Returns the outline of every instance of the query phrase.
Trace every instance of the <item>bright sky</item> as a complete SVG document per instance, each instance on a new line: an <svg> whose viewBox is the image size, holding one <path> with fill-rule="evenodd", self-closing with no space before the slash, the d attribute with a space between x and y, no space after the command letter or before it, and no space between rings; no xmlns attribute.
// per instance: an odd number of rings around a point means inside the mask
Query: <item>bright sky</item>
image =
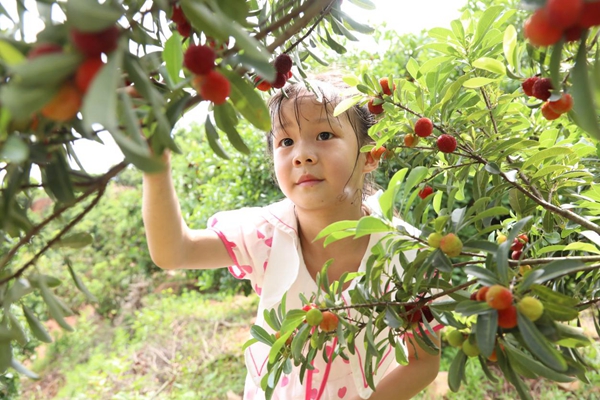
<svg viewBox="0 0 600 400"><path fill-rule="evenodd" d="M410 33L418 33L425 29L429 29L437 26L448 27L450 22L460 16L458 9L465 4L467 0L425 0L413 1L391 0L373 0L377 7L376 11L368 11L358 7L346 0L341 8L359 22L368 22L375 25L385 21L388 27L395 29L399 34ZM82 140L76 147L76 151L83 165L89 173L102 173L106 171L113 165L121 161L123 156L108 133L99 135L106 145L102 145L88 140ZM205 119L199 116L205 113L206 105L202 104L187 114L179 123L185 126L194 121L200 122ZM371 37L366 37L357 45L362 48L376 45ZM2 2L10 13L14 15L15 1L5 5L3 0ZM349 46L355 42L348 42Z"/></svg>

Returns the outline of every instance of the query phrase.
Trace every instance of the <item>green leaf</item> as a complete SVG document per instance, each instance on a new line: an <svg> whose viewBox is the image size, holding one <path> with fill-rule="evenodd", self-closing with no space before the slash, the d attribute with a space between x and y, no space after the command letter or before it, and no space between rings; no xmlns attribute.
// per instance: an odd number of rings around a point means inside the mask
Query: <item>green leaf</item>
<svg viewBox="0 0 600 400"><path fill-rule="evenodd" d="M31 60L26 60L19 64L8 67L15 76L15 82L22 86L31 87L55 87L61 84L74 73L83 60L79 53L52 53L42 55Z"/></svg>
<svg viewBox="0 0 600 400"><path fill-rule="evenodd" d="M404 190L405 196L417 185L427 176L428 172L428 168L423 166L418 166L413 168L410 172L406 182Z"/></svg>
<svg viewBox="0 0 600 400"><path fill-rule="evenodd" d="M553 88L560 88L561 86L560 66L561 64L563 44L565 43L562 39L552 47L552 53L550 63L550 76L552 83Z"/></svg>
<svg viewBox="0 0 600 400"><path fill-rule="evenodd" d="M26 368L26 367L14 358L13 359L12 357L10 366L14 369L20 374L24 375L31 379L37 380L41 378L35 373Z"/></svg>
<svg viewBox="0 0 600 400"><path fill-rule="evenodd" d="M481 41L489 30L493 23L501 12L504 11L504 6L492 6L487 8L483 14L479 19L471 47L475 48Z"/></svg>
<svg viewBox="0 0 600 400"><path fill-rule="evenodd" d="M462 85L466 88L473 89L479 88L488 84L496 81L496 79L490 78L480 77L477 77L466 80Z"/></svg>
<svg viewBox="0 0 600 400"><path fill-rule="evenodd" d="M0 158L9 161L9 162L18 164L23 162L27 160L30 154L28 145L16 134L11 134L5 142L0 149Z"/></svg>
<svg viewBox="0 0 600 400"><path fill-rule="evenodd" d="M52 247L67 247L77 249L85 247L93 243L93 239L92 235L86 232L79 232L81 233L76 233L69 235L64 236L58 241Z"/></svg>
<svg viewBox="0 0 600 400"><path fill-rule="evenodd" d="M254 338L258 341L267 345L271 347L274 342L272 335L271 335L265 331L262 327L257 325L253 325L250 330L250 332L253 338Z"/></svg>
<svg viewBox="0 0 600 400"><path fill-rule="evenodd" d="M358 103L363 97L364 96L357 95L350 98L345 99L339 103L337 105L334 110L333 116L336 117L342 114L349 109Z"/></svg>
<svg viewBox="0 0 600 400"><path fill-rule="evenodd" d="M463 351L459 350L456 355L450 366L448 373L448 384L450 388L453 392L458 392L465 375L465 369L467 358L466 354Z"/></svg>
<svg viewBox="0 0 600 400"><path fill-rule="evenodd" d="M42 109L57 93L59 87L44 86L32 87L28 87L11 82L0 86L0 102L5 108L9 110L11 115L16 119L29 119L35 113Z"/></svg>
<svg viewBox="0 0 600 400"><path fill-rule="evenodd" d="M378 218L370 216L366 216L361 218L358 222L356 229L355 237L357 238L375 233L382 232L392 232L394 229Z"/></svg>
<svg viewBox="0 0 600 400"><path fill-rule="evenodd" d="M475 332L477 344L481 352L486 358L491 355L495 347L497 327L498 314L496 310L490 310L486 312L478 314L475 328Z"/></svg>
<svg viewBox="0 0 600 400"><path fill-rule="evenodd" d="M517 31L513 25L508 25L506 28L503 39L503 49L505 57L509 65L513 71L519 71L519 66L517 60L517 55L516 51L517 43Z"/></svg>
<svg viewBox="0 0 600 400"><path fill-rule="evenodd" d="M500 284L500 282L496 276L490 271L484 268L477 266L470 265L470 266L465 267L464 272L477 278L478 278L478 282L486 286L491 286L496 284Z"/></svg>
<svg viewBox="0 0 600 400"><path fill-rule="evenodd" d="M519 311L517 313L518 328L530 352L540 360L543 364L552 369L559 372L565 372L567 369L567 364L565 360L562 356L547 340L539 331L533 322L532 322Z"/></svg>
<svg viewBox="0 0 600 400"><path fill-rule="evenodd" d="M522 169L524 170L531 166L537 166L544 160L549 159L547 158L561 157L572 154L573 152L570 148L564 147L552 147L535 153L523 164Z"/></svg>
<svg viewBox="0 0 600 400"><path fill-rule="evenodd" d="M181 81L180 73L183 65L183 60L182 37L177 32L173 32L172 36L166 41L162 55L164 62L165 60L166 69L173 83L176 84Z"/></svg>
<svg viewBox="0 0 600 400"><path fill-rule="evenodd" d="M313 241L318 241L324 237L329 235L334 232L355 229L358 223L358 221L351 220L338 221L333 223L329 225L320 232L318 234Z"/></svg>
<svg viewBox="0 0 600 400"><path fill-rule="evenodd" d="M495 59L487 57L483 57L478 59L473 62L473 66L476 68L481 69L497 74L502 75L506 75L506 69L503 63Z"/></svg>
<svg viewBox="0 0 600 400"><path fill-rule="evenodd" d="M8 41L0 38L0 58L6 66L11 66L16 65L20 63L25 60L25 56L16 48Z"/></svg>
<svg viewBox="0 0 600 400"><path fill-rule="evenodd" d="M386 218L391 221L393 216L393 211L395 199L402 183L408 171L408 168L403 168L395 173L388 185L388 187L383 194L379 197L379 202L383 213Z"/></svg>
<svg viewBox="0 0 600 400"><path fill-rule="evenodd" d="M555 291L548 287L537 284L533 284L531 287L532 291L545 303L553 303L557 305L561 305L573 307L579 303L577 299Z"/></svg>
<svg viewBox="0 0 600 400"><path fill-rule="evenodd" d="M571 273L580 269L586 265L580 261L567 259L565 260L560 260L554 261L544 266L531 271L523 281L517 288L518 292L522 292L528 289L534 282L539 284Z"/></svg>
<svg viewBox="0 0 600 400"><path fill-rule="evenodd" d="M270 115L266 105L263 99L253 86L234 72L227 70L220 71L227 77L231 84L230 99L237 110L254 126L264 131L269 131L271 127Z"/></svg>
<svg viewBox="0 0 600 400"><path fill-rule="evenodd" d="M69 168L63 152L54 152L52 156L52 160L44 167L42 175L42 180L45 185L45 189L51 193L60 202L65 203L69 203L75 199L72 183L70 179Z"/></svg>
<svg viewBox="0 0 600 400"><path fill-rule="evenodd" d="M570 382L574 380L574 378L559 373L545 366L513 346L506 342L504 342L506 352L510 360L514 360L533 373L556 382Z"/></svg>
<svg viewBox="0 0 600 400"><path fill-rule="evenodd" d="M75 28L84 32L95 32L103 30L115 24L122 15L124 10L115 3L111 2L105 2L101 5L95 0L71 0L66 3L66 13L68 21Z"/></svg>
<svg viewBox="0 0 600 400"><path fill-rule="evenodd" d="M458 303L456 307L455 312L462 314L466 316L474 315L488 312L492 308L485 302L466 300Z"/></svg>
<svg viewBox="0 0 600 400"><path fill-rule="evenodd" d="M94 302L98 302L97 298L90 292L84 284L76 273L70 261L67 258L66 262L69 270L69 272L77 288L85 295L88 300Z"/></svg>
<svg viewBox="0 0 600 400"><path fill-rule="evenodd" d="M0 374L4 374L7 369L11 364L12 360L12 347L10 341L6 341L4 342L0 342Z"/></svg>
<svg viewBox="0 0 600 400"><path fill-rule="evenodd" d="M112 133L115 140L121 146L121 141L114 134L115 131L119 131L117 117L117 89L121 80L123 57L121 51L117 50L111 53L107 63L102 67L93 80L84 98L81 110L83 117L83 123L87 130L91 128L94 123L100 124L110 132ZM138 146L132 145L134 149Z"/></svg>
<svg viewBox="0 0 600 400"><path fill-rule="evenodd" d="M241 154L250 154L250 150L244 142L237 130L235 128L238 122L235 110L229 102L226 102L220 105L215 105L214 110L214 116L217 127L226 133L229 141Z"/></svg>
<svg viewBox="0 0 600 400"><path fill-rule="evenodd" d="M22 306L23 312L27 322L31 330L33 335L39 340L46 343L51 343L52 339L45 327L37 318L29 308L23 305Z"/></svg>
<svg viewBox="0 0 600 400"><path fill-rule="evenodd" d="M573 84L571 92L574 100L573 111L576 116L576 123L583 129L598 140L600 140L600 125L598 121L598 116L596 110L596 105L594 100L593 89L590 78L588 74L587 57L587 46L586 44L587 34L583 34L576 57L576 61L572 71L572 82Z"/></svg>
<svg viewBox="0 0 600 400"><path fill-rule="evenodd" d="M210 120L208 115L205 121L205 126L206 136L209 144L214 153L218 156L224 159L229 159L229 157L222 146L221 141L220 143L219 135L217 131Z"/></svg>

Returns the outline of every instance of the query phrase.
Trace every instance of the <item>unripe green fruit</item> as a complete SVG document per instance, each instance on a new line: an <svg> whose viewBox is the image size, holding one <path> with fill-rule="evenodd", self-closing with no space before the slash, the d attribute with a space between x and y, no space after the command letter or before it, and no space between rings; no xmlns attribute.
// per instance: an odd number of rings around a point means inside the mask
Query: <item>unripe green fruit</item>
<svg viewBox="0 0 600 400"><path fill-rule="evenodd" d="M462 344L462 349L465 354L469 357L475 357L479 355L480 354L480 350L477 345L478 344L472 344L469 340L465 340Z"/></svg>
<svg viewBox="0 0 600 400"><path fill-rule="evenodd" d="M465 339L464 334L457 330L452 330L447 334L446 338L451 347L461 347Z"/></svg>
<svg viewBox="0 0 600 400"><path fill-rule="evenodd" d="M442 234L441 234L437 232L433 232L435 233L431 233L428 237L428 243L430 247L434 248L438 248L440 247L440 243L443 237Z"/></svg>
<svg viewBox="0 0 600 400"><path fill-rule="evenodd" d="M444 236L443 236L440 242L440 248L444 253L450 257L455 257L459 255L462 251L463 245L461 240L453 233L450 233Z"/></svg>
<svg viewBox="0 0 600 400"><path fill-rule="evenodd" d="M322 321L323 319L323 315L321 311L318 309L314 308L307 312L306 317L306 322L311 326L315 326L319 325Z"/></svg>
<svg viewBox="0 0 600 400"><path fill-rule="evenodd" d="M503 234L499 234L497 237L497 240L496 240L498 244L502 244L503 243L507 240L507 236Z"/></svg>
<svg viewBox="0 0 600 400"><path fill-rule="evenodd" d="M534 322L540 318L543 314L544 308L543 304L537 299L530 296L525 296L517 305L518 310L530 320Z"/></svg>

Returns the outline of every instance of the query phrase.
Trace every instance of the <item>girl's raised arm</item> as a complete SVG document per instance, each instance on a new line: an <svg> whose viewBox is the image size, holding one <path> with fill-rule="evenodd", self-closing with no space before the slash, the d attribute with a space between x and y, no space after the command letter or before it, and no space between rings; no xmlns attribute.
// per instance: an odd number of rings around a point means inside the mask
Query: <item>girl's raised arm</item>
<svg viewBox="0 0 600 400"><path fill-rule="evenodd" d="M210 230L193 230L188 227L182 217L179 203L171 177L170 155L166 154L164 158L167 165L166 171L143 175L143 199L142 212L148 246L152 260L159 267L165 269L210 269L228 266L234 264L221 240L216 233Z"/></svg>

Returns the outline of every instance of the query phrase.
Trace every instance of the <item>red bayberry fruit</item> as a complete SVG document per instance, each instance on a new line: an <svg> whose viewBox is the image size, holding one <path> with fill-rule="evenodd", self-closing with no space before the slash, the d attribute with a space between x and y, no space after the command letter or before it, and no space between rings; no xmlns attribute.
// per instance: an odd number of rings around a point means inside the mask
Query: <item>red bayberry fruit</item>
<svg viewBox="0 0 600 400"><path fill-rule="evenodd" d="M177 30L182 37L186 38L190 36L191 35L192 27L190 23L186 21L176 25Z"/></svg>
<svg viewBox="0 0 600 400"><path fill-rule="evenodd" d="M583 0L547 0L544 10L550 23L558 28L565 29L578 23L582 14L583 8Z"/></svg>
<svg viewBox="0 0 600 400"><path fill-rule="evenodd" d="M172 13L171 20L177 24L182 24L188 22L181 8L178 4L174 4L172 8Z"/></svg>
<svg viewBox="0 0 600 400"><path fill-rule="evenodd" d="M411 148L415 147L418 143L420 138L410 133L405 135L403 140L405 146Z"/></svg>
<svg viewBox="0 0 600 400"><path fill-rule="evenodd" d="M486 294L486 301L490 307L499 310L503 310L508 308L512 306L513 296L509 289L500 285L492 285L489 289Z"/></svg>
<svg viewBox="0 0 600 400"><path fill-rule="evenodd" d="M470 300L475 301L477 300L477 291L472 293L471 292L470 299Z"/></svg>
<svg viewBox="0 0 600 400"><path fill-rule="evenodd" d="M208 46L191 44L185 52L183 65L194 74L203 75L208 74L215 66L216 55L213 49Z"/></svg>
<svg viewBox="0 0 600 400"><path fill-rule="evenodd" d="M368 110L373 114L377 115L383 113L383 107L382 105L383 103L375 105L374 102L376 98L371 98L368 103Z"/></svg>
<svg viewBox="0 0 600 400"><path fill-rule="evenodd" d="M558 114L562 114L568 112L572 109L573 105L573 99L571 95L567 93L564 93L559 100L552 102L548 102L548 107L554 112Z"/></svg>
<svg viewBox="0 0 600 400"><path fill-rule="evenodd" d="M517 251L513 251L511 254L511 259L515 260L519 260L521 258L522 252L523 251L519 250Z"/></svg>
<svg viewBox="0 0 600 400"><path fill-rule="evenodd" d="M564 31L564 35L567 42L571 42L578 41L581 37L582 34L584 30L585 29L578 25L574 25Z"/></svg>
<svg viewBox="0 0 600 400"><path fill-rule="evenodd" d="M517 239L522 242L524 243L528 243L529 241L528 236L525 234L521 234L517 236Z"/></svg>
<svg viewBox="0 0 600 400"><path fill-rule="evenodd" d="M541 110L542 114L546 120L554 120L560 117L560 114L555 112L550 108L550 103L546 102L542 105Z"/></svg>
<svg viewBox="0 0 600 400"><path fill-rule="evenodd" d="M551 95L551 91L553 88L551 80L548 78L539 78L534 84L532 88L532 93L535 98L545 101L549 99Z"/></svg>
<svg viewBox="0 0 600 400"><path fill-rule="evenodd" d="M434 316L429 307L428 306L424 306L422 309L422 313L425 318L427 322L431 322L434 318Z"/></svg>
<svg viewBox="0 0 600 400"><path fill-rule="evenodd" d="M62 52L62 46L54 43L42 43L37 45L32 49L28 52L27 57L29 59L33 59L43 55Z"/></svg>
<svg viewBox="0 0 600 400"><path fill-rule="evenodd" d="M387 150L385 147L381 146L379 147L373 147L370 152L374 159L379 160L384 154Z"/></svg>
<svg viewBox="0 0 600 400"><path fill-rule="evenodd" d="M476 298L477 301L486 301L486 295L490 287L489 286L485 286L483 287L482 287L477 291Z"/></svg>
<svg viewBox="0 0 600 400"><path fill-rule="evenodd" d="M94 32L82 32L75 29L71 30L71 39L75 47L88 58L94 58L98 57L103 53L107 54L113 51L117 46L120 33L118 28L114 25L102 31Z"/></svg>
<svg viewBox="0 0 600 400"><path fill-rule="evenodd" d="M497 311L498 315L498 326L505 329L509 329L513 328L517 326L517 309L514 305L510 305L508 308Z"/></svg>
<svg viewBox="0 0 600 400"><path fill-rule="evenodd" d="M80 92L72 82L65 82L51 100L42 108L41 113L43 116L54 121L65 122L74 118L81 107L82 97Z"/></svg>
<svg viewBox="0 0 600 400"><path fill-rule="evenodd" d="M379 79L379 82L382 88L383 94L388 95L392 95L392 90L390 90L389 85L388 78L386 77ZM395 83L393 86L393 90L395 91L396 87Z"/></svg>
<svg viewBox="0 0 600 400"><path fill-rule="evenodd" d="M522 88L524 93L528 96L533 96L533 85L541 78L533 76L535 77L533 77L527 78L522 84Z"/></svg>
<svg viewBox="0 0 600 400"><path fill-rule="evenodd" d="M278 72L277 71L275 80L272 82L271 83L272 87L277 89L281 88L285 85L287 81L287 77L286 74L280 73Z"/></svg>
<svg viewBox="0 0 600 400"><path fill-rule="evenodd" d="M447 134L443 134L438 137L437 142L437 146L440 151L444 153L450 153L454 152L457 146L457 142L455 138L454 137Z"/></svg>
<svg viewBox="0 0 600 400"><path fill-rule="evenodd" d="M311 304L307 304L302 307L302 310L307 312L314 308L318 308L316 304L314 303L309 303Z"/></svg>
<svg viewBox="0 0 600 400"><path fill-rule="evenodd" d="M428 137L433 131L433 126L432 121L428 118L423 117L418 120L415 125L414 129L417 136L422 137Z"/></svg>
<svg viewBox="0 0 600 400"><path fill-rule="evenodd" d="M585 2L583 6L582 14L581 19L578 24L582 28L586 29L590 28L594 26L600 26L600 1L596 1L592 2Z"/></svg>
<svg viewBox="0 0 600 400"><path fill-rule="evenodd" d="M563 30L551 24L547 17L545 10L541 7L531 15L524 23L524 33L526 38L528 38L531 43L536 46L547 46L552 45L558 42L562 36Z"/></svg>
<svg viewBox="0 0 600 400"><path fill-rule="evenodd" d="M431 186L427 185L420 191L419 190L418 196L422 199L424 199L433 193L433 189Z"/></svg>
<svg viewBox="0 0 600 400"><path fill-rule="evenodd" d="M78 68L76 72L75 79L75 84L82 93L86 93L92 81L98 72L104 64L100 58L90 58L83 62Z"/></svg>
<svg viewBox="0 0 600 400"><path fill-rule="evenodd" d="M423 313L422 314L422 309L420 309L413 311L411 310L415 310L416 304L412 303L414 304L409 304L405 306L406 314L407 321L412 325L413 324L421 322Z"/></svg>
<svg viewBox="0 0 600 400"><path fill-rule="evenodd" d="M524 245L524 243L518 240L520 239L516 238L515 238L510 248L510 250L515 251L519 251L523 249Z"/></svg>
<svg viewBox="0 0 600 400"><path fill-rule="evenodd" d="M200 93L203 99L211 101L217 105L224 103L229 95L230 91L230 84L226 77L217 71L212 69L208 74L197 76L193 82L195 87Z"/></svg>
<svg viewBox="0 0 600 400"><path fill-rule="evenodd" d="M286 75L291 69L293 64L291 57L287 54L281 54L275 58L274 64L275 70L279 73Z"/></svg>
<svg viewBox="0 0 600 400"><path fill-rule="evenodd" d="M339 319L338 316L331 312L327 311L326 311L322 313L323 317L323 319L319 326L322 331L327 332L332 332L336 330L339 323Z"/></svg>
<svg viewBox="0 0 600 400"><path fill-rule="evenodd" d="M291 79L293 75L291 69L286 75L286 76L289 81L290 77Z"/></svg>
<svg viewBox="0 0 600 400"><path fill-rule="evenodd" d="M255 77L256 88L259 90L267 92L265 91L267 91L271 89L271 84L265 80L263 80L259 77Z"/></svg>

